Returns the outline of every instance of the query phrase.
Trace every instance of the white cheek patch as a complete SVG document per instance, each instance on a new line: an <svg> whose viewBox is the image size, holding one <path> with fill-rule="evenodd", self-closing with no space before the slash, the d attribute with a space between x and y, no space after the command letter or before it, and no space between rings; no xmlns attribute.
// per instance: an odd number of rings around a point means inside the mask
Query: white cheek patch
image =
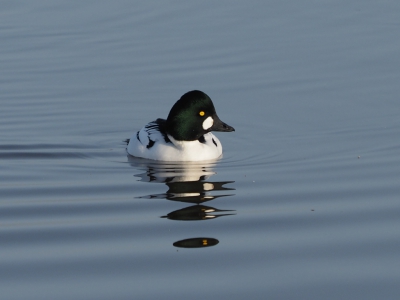
<svg viewBox="0 0 400 300"><path fill-rule="evenodd" d="M212 127L213 123L213 118L211 117L207 117L209 118L206 118L203 122L202 126L204 130L207 130Z"/></svg>
<svg viewBox="0 0 400 300"><path fill-rule="evenodd" d="M206 191L210 191L214 189L214 185L211 183L204 183L203 185L203 189Z"/></svg>

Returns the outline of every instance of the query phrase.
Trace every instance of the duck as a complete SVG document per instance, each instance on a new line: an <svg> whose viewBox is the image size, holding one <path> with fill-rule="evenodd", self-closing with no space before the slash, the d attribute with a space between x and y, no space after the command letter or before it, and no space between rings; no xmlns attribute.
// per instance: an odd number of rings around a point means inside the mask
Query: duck
<svg viewBox="0 0 400 300"><path fill-rule="evenodd" d="M150 122L138 131L129 139L127 149L128 154L132 156L153 160L164 161L203 161L219 159L222 155L222 144L212 131L229 132L235 131L234 128L221 121L217 114L213 103L210 97L202 91L194 90L186 93L174 104L169 113L167 119L158 118L154 121Z"/></svg>

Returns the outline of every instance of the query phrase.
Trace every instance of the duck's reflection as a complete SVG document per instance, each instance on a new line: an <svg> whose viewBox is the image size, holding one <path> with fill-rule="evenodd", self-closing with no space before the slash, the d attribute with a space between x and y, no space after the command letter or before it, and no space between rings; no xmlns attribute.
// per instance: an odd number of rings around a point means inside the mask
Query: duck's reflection
<svg viewBox="0 0 400 300"><path fill-rule="evenodd" d="M212 182L205 180L203 181L189 181L177 182L173 181L169 182L164 182L168 188L167 193L156 194L152 194L144 196L138 198L148 198L167 199L172 201L176 201L190 203L194 203L198 204L216 199L216 198L230 196L232 194L211 195L211 191L217 191L232 190L232 188L223 187L223 185L228 183L232 183L232 181L220 182ZM139 175L142 177L142 174Z"/></svg>
<svg viewBox="0 0 400 300"><path fill-rule="evenodd" d="M224 216L234 215L234 210L225 210L219 209L209 206L202 205L202 203L211 201L217 198L232 196L235 194L229 194L219 193L234 189L223 186L234 181L223 181L215 182L208 179L213 175L216 174L213 170L216 162L200 163L187 162L183 163L169 163L157 162L128 156L128 161L136 168L141 169L145 172L135 175L141 181L155 183L163 183L169 188L165 193L145 195L137 198L162 199L166 199L191 204L190 206L177 210L173 211L162 217L172 220L191 221L209 220ZM184 247L188 248L201 247L207 247L216 245L219 241L213 238L200 238L192 238L176 242L173 245L177 247Z"/></svg>
<svg viewBox="0 0 400 300"><path fill-rule="evenodd" d="M178 241L173 243L174 247L187 248L198 248L214 246L218 244L220 242L216 239L212 238L198 237L200 238L192 238Z"/></svg>
<svg viewBox="0 0 400 300"><path fill-rule="evenodd" d="M162 216L162 218L167 218L173 220L187 221L204 220L208 220L223 216L232 215L232 213L222 213L225 212L231 212L234 210L220 210L209 206L199 205L194 205L178 210L174 211L170 213L165 216Z"/></svg>

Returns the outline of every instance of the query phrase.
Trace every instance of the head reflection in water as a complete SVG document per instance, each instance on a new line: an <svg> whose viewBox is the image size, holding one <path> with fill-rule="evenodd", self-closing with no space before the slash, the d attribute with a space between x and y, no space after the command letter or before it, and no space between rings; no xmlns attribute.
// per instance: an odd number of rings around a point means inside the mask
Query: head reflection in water
<svg viewBox="0 0 400 300"><path fill-rule="evenodd" d="M183 163L165 163L140 159L128 156L129 162L137 169L141 169L145 172L135 175L142 182L165 184L168 189L165 193L145 195L136 198L155 199L165 199L190 204L189 206L167 213L162 217L170 220L185 221L190 221L211 220L220 217L234 215L234 210L228 209L220 209L210 206L210 201L217 198L233 196L235 194L226 194L226 191L231 191L235 189L224 186L235 181L211 181L210 178L216 173L212 170L216 162L200 163L189 162ZM215 246L219 241L214 238L195 237L175 242L173 245L177 247L193 248ZM203 204L207 201L207 205Z"/></svg>
<svg viewBox="0 0 400 300"><path fill-rule="evenodd" d="M172 244L176 247L185 248L200 248L214 246L218 244L220 242L216 239L212 238L201 237L197 237L199 238L192 238L178 241Z"/></svg>

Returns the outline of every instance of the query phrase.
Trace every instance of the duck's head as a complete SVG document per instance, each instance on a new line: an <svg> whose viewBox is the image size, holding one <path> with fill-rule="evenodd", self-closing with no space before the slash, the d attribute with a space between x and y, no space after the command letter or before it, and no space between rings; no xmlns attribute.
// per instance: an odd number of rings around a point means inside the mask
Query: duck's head
<svg viewBox="0 0 400 300"><path fill-rule="evenodd" d="M167 119L166 126L167 133L177 140L184 141L192 141L197 140L210 131L218 131L229 132L234 131L234 128L221 121L217 115L212 101L208 95L198 90L194 90L186 93L175 103L170 112Z"/></svg>

